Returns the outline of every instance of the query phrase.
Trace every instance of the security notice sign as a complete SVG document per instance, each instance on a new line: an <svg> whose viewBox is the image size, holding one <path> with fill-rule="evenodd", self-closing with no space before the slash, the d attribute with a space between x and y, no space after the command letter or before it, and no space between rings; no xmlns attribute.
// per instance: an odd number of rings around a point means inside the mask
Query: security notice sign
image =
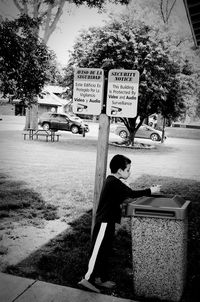
<svg viewBox="0 0 200 302"><path fill-rule="evenodd" d="M123 117L132 118L136 117L137 113L138 94L139 82L139 72L136 70L124 70L114 69L109 71L108 82L107 102L106 111L107 115L113 117Z"/></svg>
<svg viewBox="0 0 200 302"><path fill-rule="evenodd" d="M93 115L100 115L101 111L103 99L104 79L104 73L103 69L91 68L76 68L74 74L74 80L73 103L73 112L75 113Z"/></svg>

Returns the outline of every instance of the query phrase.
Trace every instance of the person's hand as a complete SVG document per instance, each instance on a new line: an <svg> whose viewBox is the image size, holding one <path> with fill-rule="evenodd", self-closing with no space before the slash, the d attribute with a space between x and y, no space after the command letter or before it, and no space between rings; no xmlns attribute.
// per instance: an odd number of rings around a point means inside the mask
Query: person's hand
<svg viewBox="0 0 200 302"><path fill-rule="evenodd" d="M153 185L149 188L151 189L151 194L156 194L160 193L161 185Z"/></svg>

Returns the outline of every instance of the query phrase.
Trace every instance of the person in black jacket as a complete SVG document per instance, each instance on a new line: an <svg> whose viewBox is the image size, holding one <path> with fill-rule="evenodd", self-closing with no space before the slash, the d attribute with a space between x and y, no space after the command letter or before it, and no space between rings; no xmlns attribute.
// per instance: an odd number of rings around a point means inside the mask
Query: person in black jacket
<svg viewBox="0 0 200 302"><path fill-rule="evenodd" d="M143 196L149 196L152 194L156 194L160 192L160 185L155 185L149 188L142 190L133 190L123 182L130 176L131 160L123 155L117 154L111 159L110 164L111 175L108 176L105 181L100 196L99 203L96 214L95 223L92 236L92 241L91 252L87 271L84 277L78 284L85 288L86 288L95 292L100 292L98 287L111 288L115 286L114 282L108 280L108 257L111 251L115 230L115 223L120 223L121 219L121 206L124 201L129 198L135 198Z"/></svg>

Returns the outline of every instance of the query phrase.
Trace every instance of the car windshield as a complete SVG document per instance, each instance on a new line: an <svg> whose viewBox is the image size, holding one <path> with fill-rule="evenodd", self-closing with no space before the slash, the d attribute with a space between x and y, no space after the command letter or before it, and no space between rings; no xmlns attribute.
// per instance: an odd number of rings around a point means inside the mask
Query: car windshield
<svg viewBox="0 0 200 302"><path fill-rule="evenodd" d="M70 117L74 119L79 120L80 118L73 114L69 114L71 113L67 114L68 117L70 118Z"/></svg>

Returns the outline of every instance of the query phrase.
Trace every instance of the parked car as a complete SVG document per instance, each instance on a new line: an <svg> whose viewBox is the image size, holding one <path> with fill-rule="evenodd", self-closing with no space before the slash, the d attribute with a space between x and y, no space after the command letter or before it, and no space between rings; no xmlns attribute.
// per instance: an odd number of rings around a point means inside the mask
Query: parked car
<svg viewBox="0 0 200 302"><path fill-rule="evenodd" d="M52 130L56 131L59 130L70 131L75 134L79 133L80 134L84 132L88 132L89 128L87 124L85 124L83 120L77 116L71 113L65 113L45 112L39 118L38 125L39 125L45 130Z"/></svg>
<svg viewBox="0 0 200 302"><path fill-rule="evenodd" d="M150 139L153 141L160 141L162 138L162 131L157 130L145 124L143 124L137 131L135 137L138 138L145 138ZM125 139L129 136L129 132L125 125L120 123L116 124L112 124L111 127L111 132L113 132L118 135L122 138ZM166 139L166 135L164 135L164 139Z"/></svg>

